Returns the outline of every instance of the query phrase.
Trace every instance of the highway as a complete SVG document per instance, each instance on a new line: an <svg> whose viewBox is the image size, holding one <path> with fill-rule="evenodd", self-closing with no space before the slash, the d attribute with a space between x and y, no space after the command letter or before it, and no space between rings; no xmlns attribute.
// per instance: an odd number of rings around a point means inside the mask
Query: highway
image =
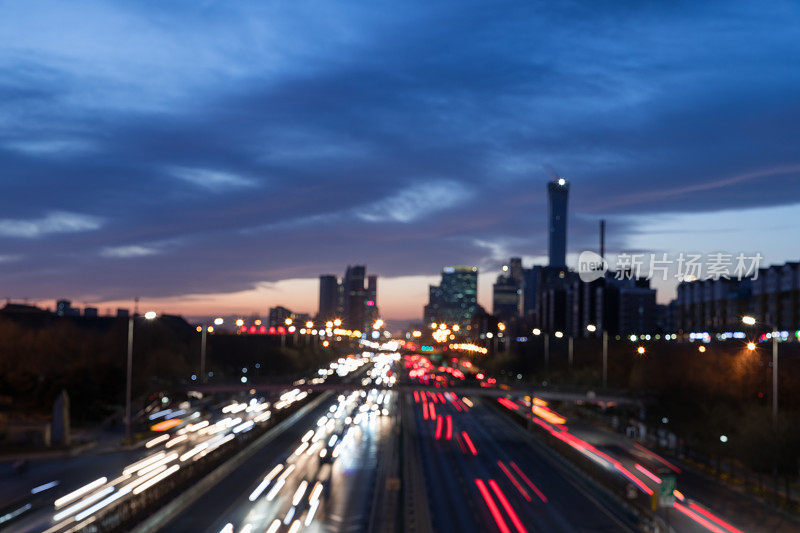
<svg viewBox="0 0 800 533"><path fill-rule="evenodd" d="M38 464L20 480L25 493L42 480L57 475L64 481L23 499L32 505L6 524L10 531L63 533L101 526L100 531L121 527L134 533L165 532L262 533L313 531L511 532L638 531L644 526L622 496L591 481L584 471L599 468L619 486L626 485L645 509L665 472L683 474L678 466L639 444L576 419L570 421L541 398L497 395L496 381L484 375L468 361L455 358L436 367L423 355L365 354L337 360L268 401L257 394L215 400L212 408L171 408L149 415L156 429L144 447L99 457L91 455L72 458L59 470L49 463ZM706 498L698 479L675 492L676 502L669 514L659 511L675 531L736 533L757 529L758 524L738 522L739 528L719 515L720 497ZM177 477L218 448L226 446L295 403L285 419L182 488L179 493L156 492L172 474ZM311 393L307 386L325 383L331 375L349 386ZM148 506L149 516L125 514L125 506ZM514 418L527 418L534 432L520 425ZM568 461L561 453L570 448L579 454ZM394 461L394 450L401 450L402 466ZM476 394L487 389L496 394Z"/></svg>
<svg viewBox="0 0 800 533"><path fill-rule="evenodd" d="M15 531L57 533L77 531L87 527L118 527L134 512L159 500L170 482L203 467L203 463L234 447L254 429L269 426L273 415L308 400L309 392L297 387L307 383L319 383L331 378L357 378L369 365L369 358L358 356L339 360L292 385L271 402L258 395L231 397L227 399L168 407L145 415L145 420L151 425L151 437L142 447L105 456L90 455L66 460L62 468L56 467L57 463L33 466L31 476L24 476L16 482L17 497L13 500L12 511L0 516L0 526ZM12 493L14 487L8 486L5 492Z"/></svg>
<svg viewBox="0 0 800 533"><path fill-rule="evenodd" d="M343 402L329 393L320 404L284 431L268 446L264 447L165 525L159 531L213 532L226 531L287 531L296 522L305 528L314 521L311 530L364 530L368 522L379 447L389 434L390 418L375 414L366 415L348 428L335 422L326 428L327 422L337 420L340 407L352 402L355 412L362 403L358 397L346 396ZM309 500L318 482L321 488L318 497ZM310 521L309 516L314 500L319 502ZM336 453L336 457L319 457L324 449L326 456ZM332 435L338 436L331 447ZM340 442L338 435L344 435Z"/></svg>
<svg viewBox="0 0 800 533"><path fill-rule="evenodd" d="M159 525L159 530L166 532L246 532L250 533L288 531L365 531L369 524L373 503L380 450L387 446L387 439L393 438L395 393L366 388L335 396L329 392L320 397L315 407L296 420L272 440L169 520ZM381 383L393 367L392 356L375 357L367 379Z"/></svg>
<svg viewBox="0 0 800 533"><path fill-rule="evenodd" d="M405 399L411 399L430 503L433 526L438 531L518 531L636 531L635 521L605 496L573 473L537 452L520 433L520 429L476 398L461 398L444 390L423 390Z"/></svg>

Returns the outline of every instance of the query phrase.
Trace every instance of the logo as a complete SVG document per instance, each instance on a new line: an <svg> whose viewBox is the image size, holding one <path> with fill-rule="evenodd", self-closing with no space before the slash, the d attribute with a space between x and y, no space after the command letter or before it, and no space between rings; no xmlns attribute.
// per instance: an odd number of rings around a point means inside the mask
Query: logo
<svg viewBox="0 0 800 533"><path fill-rule="evenodd" d="M599 254L591 251L584 251L579 255L578 262L578 266L577 271L582 282L590 282L603 277L609 268L607 261L602 258Z"/></svg>

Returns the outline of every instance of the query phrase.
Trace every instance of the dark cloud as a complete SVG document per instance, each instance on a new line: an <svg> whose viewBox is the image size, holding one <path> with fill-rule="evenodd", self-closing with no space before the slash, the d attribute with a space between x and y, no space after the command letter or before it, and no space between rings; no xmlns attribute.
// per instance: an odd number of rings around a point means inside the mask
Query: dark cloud
<svg viewBox="0 0 800 533"><path fill-rule="evenodd" d="M572 179L570 249L595 248L597 217L615 218L610 244L621 248L638 223L624 215L650 216L793 204L800 192L798 145L800 138L799 76L793 68L798 10L789 3L756 9L751 4L629 4L504 2L491 4L457 2L408 5L381 3L266 7L232 3L174 10L158 3L132 11L87 5L84 20L68 19L68 39L41 32L36 17L26 16L17 29L6 29L0 54L0 113L8 119L0 129L1 226L46 220L61 212L94 220L97 227L73 226L25 237L0 231L0 267L8 296L43 298L61 294L109 299L243 290L257 283L341 270L345 263L364 262L382 275L431 274L447 263L497 265L497 252L537 257L545 252L545 182L553 171ZM122 30L118 37L90 32L94 23Z"/></svg>

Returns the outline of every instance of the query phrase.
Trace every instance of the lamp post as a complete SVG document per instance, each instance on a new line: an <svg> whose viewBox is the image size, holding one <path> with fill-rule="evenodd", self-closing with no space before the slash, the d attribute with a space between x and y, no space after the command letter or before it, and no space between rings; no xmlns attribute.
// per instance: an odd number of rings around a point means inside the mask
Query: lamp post
<svg viewBox="0 0 800 533"><path fill-rule="evenodd" d="M283 334L281 334L281 348L285 348L287 331L285 328ZM287 328L292 325L293 321L291 318L285 318L284 323Z"/></svg>
<svg viewBox="0 0 800 533"><path fill-rule="evenodd" d="M128 441L131 436L131 424L132 426L131 411L132 381L133 338L134 332L134 324L135 316L130 316L128 323L127 357L126 368L126 393L125 416L124 424L125 426L125 437ZM158 315L153 311L149 311L144 314L145 320L154 320Z"/></svg>
<svg viewBox="0 0 800 533"><path fill-rule="evenodd" d="M573 346L574 342L573 337L571 334L568 338L568 362L570 370L571 372L573 365Z"/></svg>
<svg viewBox="0 0 800 533"><path fill-rule="evenodd" d="M207 327L203 325L204 326L200 326L201 332L200 362L200 375L202 383L206 383L207 378L207 374L205 370L206 358Z"/></svg>
<svg viewBox="0 0 800 533"><path fill-rule="evenodd" d="M544 356L545 368L547 368L549 364L549 333L545 332L543 341L544 351ZM540 328L533 328L532 332L534 336L539 336L543 333Z"/></svg>
<svg viewBox="0 0 800 533"><path fill-rule="evenodd" d="M200 379L203 384L207 382L206 362L207 348L207 333L213 333L215 327L203 325L197 327L197 331L201 333L200 358ZM221 326L224 322L223 318L216 317L212 322L217 326ZM244 321L240 319L235 323L239 326L243 325Z"/></svg>
<svg viewBox="0 0 800 533"><path fill-rule="evenodd" d="M307 347L311 344L312 328L314 327L314 323L311 321L307 321L305 325L306 329L306 347Z"/></svg>
<svg viewBox="0 0 800 533"><path fill-rule="evenodd" d="M607 388L607 381L608 359L608 332L603 328L602 335L602 384L603 388ZM593 333L597 331L597 326L593 324L588 324L586 327L588 332Z"/></svg>
<svg viewBox="0 0 800 533"><path fill-rule="evenodd" d="M564 333L561 331L556 331L555 330L554 335L557 339L560 339L564 337Z"/></svg>
<svg viewBox="0 0 800 533"><path fill-rule="evenodd" d="M770 323L762 322L771 329L772 349L772 395L772 403L773 425L775 431L777 431L778 425L778 358L777 327ZM752 326L757 323L755 318L751 316L742 316L742 324Z"/></svg>

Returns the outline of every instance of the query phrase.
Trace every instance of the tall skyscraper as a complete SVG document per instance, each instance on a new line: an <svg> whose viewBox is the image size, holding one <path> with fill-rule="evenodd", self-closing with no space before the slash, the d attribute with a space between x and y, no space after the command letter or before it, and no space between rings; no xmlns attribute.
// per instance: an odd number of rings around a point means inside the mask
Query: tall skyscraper
<svg viewBox="0 0 800 533"><path fill-rule="evenodd" d="M348 266L343 281L343 315L344 325L350 329L363 329L366 322L366 316L365 309L367 300L366 295L365 281L366 275L366 267L362 265L357 265L353 266Z"/></svg>
<svg viewBox="0 0 800 533"><path fill-rule="evenodd" d="M425 321L429 323L434 322L452 324L458 324L462 327L468 325L478 309L477 298L477 285L478 271L476 267L466 266L448 266L443 268L441 276L441 282L439 286L429 286L429 303L425 307Z"/></svg>
<svg viewBox="0 0 800 533"><path fill-rule="evenodd" d="M547 187L548 193L549 237L549 266L556 268L566 268L566 262L567 216L567 211L569 184L564 178L559 178L548 183Z"/></svg>
<svg viewBox="0 0 800 533"><path fill-rule="evenodd" d="M518 318L520 315L522 289L520 284L511 273L507 274L500 274L493 286L493 315L499 319L506 321Z"/></svg>
<svg viewBox="0 0 800 533"><path fill-rule="evenodd" d="M508 267L508 271L513 279L519 284L522 285L524 282L524 269L522 263L522 259L518 257L511 257Z"/></svg>
<svg viewBox="0 0 800 533"><path fill-rule="evenodd" d="M327 274L320 276L320 290L319 295L318 320L325 321L332 320L338 317L340 313L339 304L339 281L335 275Z"/></svg>
<svg viewBox="0 0 800 533"><path fill-rule="evenodd" d="M368 325L376 320L379 316L377 304L377 275L369 275L367 279L366 299L365 304L366 308L365 312L366 314L365 318Z"/></svg>
<svg viewBox="0 0 800 533"><path fill-rule="evenodd" d="M344 277L340 282L335 275L328 274L320 276L319 309L317 319L321 321L329 321L339 317L346 328L363 331L379 317L377 298L377 275L366 276L366 267L362 265L347 266Z"/></svg>

